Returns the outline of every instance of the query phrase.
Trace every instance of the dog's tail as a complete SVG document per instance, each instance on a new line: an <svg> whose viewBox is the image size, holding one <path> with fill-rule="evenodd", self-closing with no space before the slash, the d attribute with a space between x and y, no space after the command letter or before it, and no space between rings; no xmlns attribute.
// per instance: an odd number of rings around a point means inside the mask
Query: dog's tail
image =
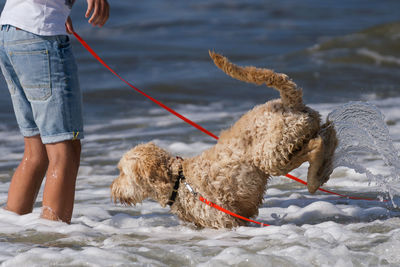
<svg viewBox="0 0 400 267"><path fill-rule="evenodd" d="M302 99L302 91L287 75L279 73L275 73L273 70L253 67L254 66L241 67L236 65L232 63L225 57L214 52L209 51L210 56L213 60L216 66L233 78L246 82L253 83L260 85L264 83L268 86L276 89L280 92L280 96L283 104L287 107L299 110L303 108L304 106Z"/></svg>

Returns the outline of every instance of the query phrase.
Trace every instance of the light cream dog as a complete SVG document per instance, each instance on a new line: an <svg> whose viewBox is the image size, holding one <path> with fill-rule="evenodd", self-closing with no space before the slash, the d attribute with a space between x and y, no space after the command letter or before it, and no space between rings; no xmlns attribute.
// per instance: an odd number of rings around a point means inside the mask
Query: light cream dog
<svg viewBox="0 0 400 267"><path fill-rule="evenodd" d="M119 162L120 176L111 184L111 193L114 200L125 204L134 205L148 198L156 200L164 207L170 205L171 211L184 221L191 222L198 226L216 228L228 228L245 225L246 222L212 208L197 200L182 183L186 182L196 191L207 199L239 215L250 218L258 215L258 208L262 201L268 178L272 175L284 175L308 160L309 166L307 179L309 192L314 193L329 177L332 171L332 157L337 144L335 132L329 122L322 125L318 112L304 105L302 98L302 90L284 74L276 73L271 70L252 67L240 67L233 64L224 56L209 52L215 64L227 74L242 81L258 84L265 84L280 91L280 98L255 107L240 118L230 129L223 131L217 144L199 155L191 158L182 159L174 157L166 151L152 143L138 145L126 153ZM173 193L175 184L178 189Z"/></svg>

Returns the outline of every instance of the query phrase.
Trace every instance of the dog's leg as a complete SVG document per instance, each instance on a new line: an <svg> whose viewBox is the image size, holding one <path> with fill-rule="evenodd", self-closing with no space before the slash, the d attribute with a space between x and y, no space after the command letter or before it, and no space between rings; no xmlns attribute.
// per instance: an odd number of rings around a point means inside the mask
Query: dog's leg
<svg viewBox="0 0 400 267"><path fill-rule="evenodd" d="M310 166L308 173L308 189L310 193L314 193L319 187L328 180L333 170L333 165L334 153L336 149L338 142L336 135L336 131L330 122L326 122L321 128L319 135L318 141L314 141L309 145L313 148L310 152L309 158Z"/></svg>
<svg viewBox="0 0 400 267"><path fill-rule="evenodd" d="M308 189L310 193L314 193L320 186L328 180L333 170L333 161L334 153L338 143L336 136L336 132L330 122L328 122L322 126L317 138L310 140L308 147L309 152L307 154L310 165L308 172L307 182L308 184Z"/></svg>
<svg viewBox="0 0 400 267"><path fill-rule="evenodd" d="M318 172L323 163L324 145L323 140L321 136L318 136L317 138L310 140L310 141L307 146L308 151L307 156L307 160L310 164L309 168L308 169L307 182L307 186L310 193L314 193L321 185L322 184Z"/></svg>

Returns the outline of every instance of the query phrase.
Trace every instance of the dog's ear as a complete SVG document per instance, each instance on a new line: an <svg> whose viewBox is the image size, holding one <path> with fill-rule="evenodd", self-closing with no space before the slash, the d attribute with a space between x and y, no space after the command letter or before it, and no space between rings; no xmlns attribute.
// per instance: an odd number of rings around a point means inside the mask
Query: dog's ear
<svg viewBox="0 0 400 267"><path fill-rule="evenodd" d="M131 169L135 172L137 176L144 180L146 184L152 185L159 182L165 182L170 180L168 173L171 156L168 152L152 143L137 145L133 150L133 154L129 155L128 159L132 159Z"/></svg>

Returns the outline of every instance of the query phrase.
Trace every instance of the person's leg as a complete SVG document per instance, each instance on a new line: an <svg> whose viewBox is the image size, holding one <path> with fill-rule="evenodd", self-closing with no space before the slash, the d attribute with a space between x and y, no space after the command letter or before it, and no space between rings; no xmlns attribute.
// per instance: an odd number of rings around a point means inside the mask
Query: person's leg
<svg viewBox="0 0 400 267"><path fill-rule="evenodd" d="M43 196L43 208L41 217L45 219L54 220L60 220L67 223L71 220L74 202L76 179L80 162L81 144L79 140L69 140L51 144L45 144L49 161L49 165L46 177L46 181Z"/></svg>
<svg viewBox="0 0 400 267"><path fill-rule="evenodd" d="M25 148L23 157L12 178L9 189L6 209L22 215L32 212L33 206L35 201L48 166L48 160L45 147L42 142L39 135L32 137L24 137Z"/></svg>
<svg viewBox="0 0 400 267"><path fill-rule="evenodd" d="M47 176L44 193L42 218L44 218L69 222L71 218L74 200L74 190L80 155L80 142L74 139L83 139L82 98L78 78L77 68L68 36L38 36L25 31L19 31L10 26L0 28L7 31L0 31L0 37L4 37L8 43L7 47L0 47L0 65L9 87L18 124L23 136L34 136L40 134L41 142L46 145L44 149L47 154L48 163ZM15 190L11 189L12 198ZM10 210L12 210L11 199L10 197ZM14 198L16 203L18 198Z"/></svg>

